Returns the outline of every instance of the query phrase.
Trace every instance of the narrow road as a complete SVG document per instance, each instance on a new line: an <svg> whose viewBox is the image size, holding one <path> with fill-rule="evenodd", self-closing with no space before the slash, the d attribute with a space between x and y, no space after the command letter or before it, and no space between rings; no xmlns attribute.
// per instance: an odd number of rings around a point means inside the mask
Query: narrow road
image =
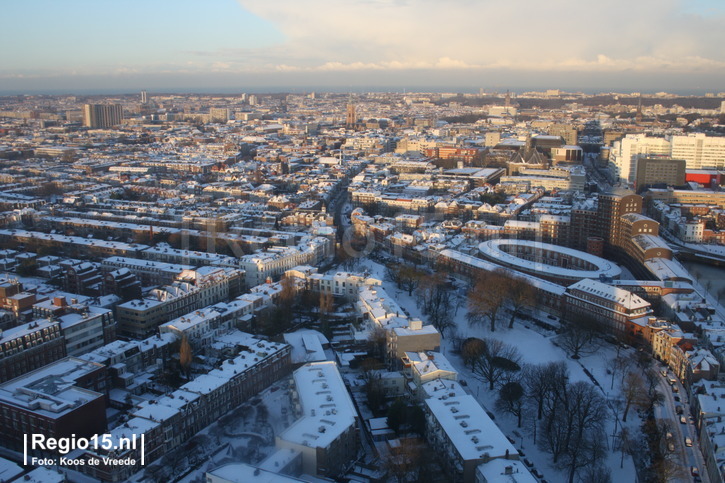
<svg viewBox="0 0 725 483"><path fill-rule="evenodd" d="M661 392L664 396L663 405L655 408L655 416L671 422L673 437L681 465L683 466L685 476L676 480L682 482L691 482L694 478L690 475L691 467L698 467L703 483L709 483L709 479L705 470L705 462L701 452L695 426L690 420L691 411L687 395L682 385L678 380L675 384L680 392L674 393L668 380L671 376L668 371L668 376L660 376L658 384ZM685 424L680 423L680 415L676 414L675 407L679 403L683 408L683 416L687 419ZM685 446L685 437L691 438L692 447ZM675 395L680 398L680 403L674 400Z"/></svg>

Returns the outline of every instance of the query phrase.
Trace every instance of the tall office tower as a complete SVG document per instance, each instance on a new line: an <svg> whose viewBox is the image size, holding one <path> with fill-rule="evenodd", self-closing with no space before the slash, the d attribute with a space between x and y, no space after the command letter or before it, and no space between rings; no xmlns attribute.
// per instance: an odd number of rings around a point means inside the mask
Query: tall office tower
<svg viewBox="0 0 725 483"><path fill-rule="evenodd" d="M593 235L603 237L605 244L605 253L611 253L612 248L616 249L622 247L624 243L621 236L622 216L630 213L641 214L643 207L643 198L631 191L624 190L599 195L597 206L596 231Z"/></svg>
<svg viewBox="0 0 725 483"><path fill-rule="evenodd" d="M144 89L142 92L141 90L141 103L143 104L147 104L148 102L147 93Z"/></svg>
<svg viewBox="0 0 725 483"><path fill-rule="evenodd" d="M628 135L619 141L615 141L610 152L610 167L612 174L615 178L630 181L634 181L636 169L636 160L638 155L655 155L670 156L671 152L671 146L669 141L663 138L649 137L643 134L636 134L634 135ZM677 159L683 159L683 157L678 155Z"/></svg>
<svg viewBox="0 0 725 483"><path fill-rule="evenodd" d="M109 128L121 124L123 120L123 107L119 104L85 104L83 110L84 126L91 128Z"/></svg>
<svg viewBox="0 0 725 483"><path fill-rule="evenodd" d="M576 201L572 208L569 234L571 247L581 250L586 250L592 253L590 249L593 241L597 240L601 247L597 250L600 254L603 250L606 256L617 255L625 242L622 236L622 216L633 213L640 215L643 207L643 198L629 190L616 190L612 192L600 194L596 202L591 199Z"/></svg>
<svg viewBox="0 0 725 483"><path fill-rule="evenodd" d="M725 168L725 137L713 137L707 136L703 133L697 133L688 135L672 136L671 140L672 148L672 157L686 160L688 169L716 168L721 169Z"/></svg>
<svg viewBox="0 0 725 483"><path fill-rule="evenodd" d="M347 106L346 125L348 127L354 127L357 122L357 119L355 105L351 103L350 102Z"/></svg>
<svg viewBox="0 0 725 483"><path fill-rule="evenodd" d="M258 101L257 96L253 95L250 95L248 98L249 105L252 106L253 106L257 105Z"/></svg>

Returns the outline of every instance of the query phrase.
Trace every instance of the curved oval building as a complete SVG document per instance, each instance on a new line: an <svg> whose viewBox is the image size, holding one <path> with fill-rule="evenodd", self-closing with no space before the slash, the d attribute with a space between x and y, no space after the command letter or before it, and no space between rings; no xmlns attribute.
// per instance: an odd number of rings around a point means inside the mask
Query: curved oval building
<svg viewBox="0 0 725 483"><path fill-rule="evenodd" d="M525 240L503 239L485 241L478 246L483 258L509 268L561 284L568 285L583 279L599 279L603 277L617 279L621 276L621 270L615 263L600 257L581 251L551 244Z"/></svg>

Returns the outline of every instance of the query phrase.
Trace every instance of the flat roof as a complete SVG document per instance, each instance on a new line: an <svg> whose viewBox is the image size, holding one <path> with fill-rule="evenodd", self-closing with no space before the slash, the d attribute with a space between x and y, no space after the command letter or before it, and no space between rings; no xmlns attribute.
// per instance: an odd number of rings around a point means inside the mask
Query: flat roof
<svg viewBox="0 0 725 483"><path fill-rule="evenodd" d="M10 405L26 409L49 418L58 418L64 415L80 406L103 396L103 394L77 387L75 382L85 375L105 367L101 364L72 357L67 357L4 383L0 385L0 400Z"/></svg>
<svg viewBox="0 0 725 483"><path fill-rule="evenodd" d="M293 443L314 448L319 447L326 448L345 431L356 423L357 413L355 408L335 362L328 361L306 364L294 372L295 389L298 394L303 416L283 432L279 437L284 440Z"/></svg>
<svg viewBox="0 0 725 483"><path fill-rule="evenodd" d="M505 457L507 453L512 456L518 454L516 449L486 413L472 395L467 395L444 399L428 398L425 402L430 411L441 426L463 460L471 460L482 459L487 453L490 458L498 458Z"/></svg>

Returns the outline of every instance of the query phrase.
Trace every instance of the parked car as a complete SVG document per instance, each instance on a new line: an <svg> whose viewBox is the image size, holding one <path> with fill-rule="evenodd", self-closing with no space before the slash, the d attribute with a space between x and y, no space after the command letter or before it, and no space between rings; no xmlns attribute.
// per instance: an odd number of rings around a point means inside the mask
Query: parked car
<svg viewBox="0 0 725 483"><path fill-rule="evenodd" d="M699 476L699 470L697 467L693 466L691 466L691 475L694 476Z"/></svg>
<svg viewBox="0 0 725 483"><path fill-rule="evenodd" d="M690 447L694 446L693 445L692 439L689 437L685 437L685 446Z"/></svg>
<svg viewBox="0 0 725 483"><path fill-rule="evenodd" d="M683 407L680 405L676 405L675 408L676 414L681 415L683 414Z"/></svg>
<svg viewBox="0 0 725 483"><path fill-rule="evenodd" d="M687 420L684 415L680 417L680 423L682 424L686 424L687 422Z"/></svg>

